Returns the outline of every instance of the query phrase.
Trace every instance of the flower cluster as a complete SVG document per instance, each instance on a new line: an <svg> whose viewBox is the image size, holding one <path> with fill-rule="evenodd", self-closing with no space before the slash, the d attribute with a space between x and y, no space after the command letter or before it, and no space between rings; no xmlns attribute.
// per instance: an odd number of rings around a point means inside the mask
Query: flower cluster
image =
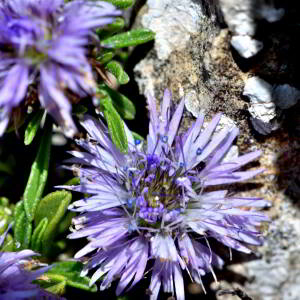
<svg viewBox="0 0 300 300"><path fill-rule="evenodd" d="M40 268L35 271L30 271L25 268L31 263L27 260L33 256L37 256L38 254L30 250L23 250L19 252L0 252L0 296L1 300L23 300L27 299L36 300L55 300L64 299L45 291L37 285L32 283L35 280L49 270L50 267L44 267ZM0 236L0 248L3 243L7 232Z"/></svg>
<svg viewBox="0 0 300 300"><path fill-rule="evenodd" d="M93 29L112 23L121 12L109 3L101 1L89 1L77 0L65 4L63 0L2 0L0 4L0 135L2 135L8 124L13 108L17 107L26 97L29 85L33 84L41 104L64 129L67 136L72 136L76 130L71 115L71 104L67 96L70 92L80 97L89 95L95 96L96 88L91 69L86 56L86 46L98 37L93 33Z"/></svg>
<svg viewBox="0 0 300 300"><path fill-rule="evenodd" d="M201 277L208 272L213 272L213 266L221 267L223 263L222 259L212 251L209 240L214 239L233 249L247 253L251 251L245 244L258 245L262 243L261 235L257 228L261 222L269 220L264 214L253 209L267 206L267 202L258 198L245 198L230 195L222 186L249 179L262 172L262 169L238 171L242 167L260 156L260 150L230 159L224 159L238 134L237 127L216 129L222 115L218 114L204 127L204 116L200 115L188 131L182 134L178 133L184 107L183 99L174 111L171 103L171 93L166 89L160 111L157 111L155 99L148 97L150 116L149 134L146 145L134 138L124 123L129 145L128 154L122 154L112 143L105 124L87 115L81 125L88 131L88 140L81 139L76 142L87 152L71 151L73 157L66 162L74 164L70 169L76 172L80 178L80 185L63 187L89 195L71 205L70 209L82 213L73 220L74 228L69 238L74 239L88 237L89 243L76 254L75 258L81 258L89 254L90 258L85 266L85 272L97 268L91 279L91 284L102 278L101 290L108 288L114 279L120 278L116 291L118 295L134 286L144 275L147 270L152 270L149 292L151 300L157 299L160 289L175 296L179 300L184 300L184 288L182 270L186 271L195 282L202 284Z"/></svg>

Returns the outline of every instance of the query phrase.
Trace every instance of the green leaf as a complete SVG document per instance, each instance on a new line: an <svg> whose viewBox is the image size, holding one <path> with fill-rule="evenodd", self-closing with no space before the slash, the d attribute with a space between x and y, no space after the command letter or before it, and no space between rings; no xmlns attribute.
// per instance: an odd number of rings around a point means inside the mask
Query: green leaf
<svg viewBox="0 0 300 300"><path fill-rule="evenodd" d="M14 241L11 235L9 234L7 234L3 244L1 248L0 246L0 250L3 252L13 252L15 249Z"/></svg>
<svg viewBox="0 0 300 300"><path fill-rule="evenodd" d="M39 204L37 208L35 217L34 221L36 226L45 218L49 219L48 220L48 225L44 232L42 240L42 254L48 255L51 249L51 245L57 232L60 220L62 219L71 201L72 197L72 193L62 190L64 191L57 191L49 194L42 199Z"/></svg>
<svg viewBox="0 0 300 300"><path fill-rule="evenodd" d="M50 287L44 287L45 289L46 290L51 293L57 295L63 295L65 292L66 285L66 281L61 281L59 282L54 284L49 286Z"/></svg>
<svg viewBox="0 0 300 300"><path fill-rule="evenodd" d="M16 205L15 207L14 214L14 231L15 247L16 245L15 250L19 250L20 249L23 238L24 233L23 231L25 228L23 226L22 222L24 218L24 212L25 214L24 208L23 201L19 201ZM20 225L21 223L21 227ZM18 244L18 248L17 246Z"/></svg>
<svg viewBox="0 0 300 300"><path fill-rule="evenodd" d="M128 151L128 145L127 136L126 136L124 127L123 122L118 113L110 101L103 101L102 99L101 103L103 110L104 116L107 122L108 127L112 140L120 151L123 153L127 153Z"/></svg>
<svg viewBox="0 0 300 300"><path fill-rule="evenodd" d="M50 273L63 274L65 273L76 272L80 273L81 272L83 268L83 264L81 262L77 261L73 260L75 261L64 261L55 263L55 265L47 272Z"/></svg>
<svg viewBox="0 0 300 300"><path fill-rule="evenodd" d="M14 220L16 224L17 221L20 217L24 210L23 202L22 200L18 202L17 203L15 207L14 214Z"/></svg>
<svg viewBox="0 0 300 300"><path fill-rule="evenodd" d="M107 70L115 76L119 84L125 84L129 82L129 77L125 71L124 70L122 66L119 62L115 61L110 61L107 65L106 63L105 69Z"/></svg>
<svg viewBox="0 0 300 300"><path fill-rule="evenodd" d="M75 177L73 178L72 178L65 183L64 185L79 185L80 183L80 177Z"/></svg>
<svg viewBox="0 0 300 300"><path fill-rule="evenodd" d="M97 287L94 283L94 285L90 287L89 284L90 280L87 276L81 277L80 274L81 272L83 267L82 263L75 261L65 261L63 262L59 262L54 265L54 267L49 270L46 274L47 277L54 281L65 281L66 285L84 290L92 292L96 292L97 291Z"/></svg>
<svg viewBox="0 0 300 300"><path fill-rule="evenodd" d="M145 43L154 39L155 35L155 33L148 29L136 29L124 33L120 33L113 36L105 39L101 41L102 46L110 47L116 49L122 48L125 47L134 46Z"/></svg>
<svg viewBox="0 0 300 300"><path fill-rule="evenodd" d="M0 197L0 224L1 222L0 229L0 235L2 235L6 230L8 226L13 220L13 210L12 212L13 207L10 208L8 199L4 197Z"/></svg>
<svg viewBox="0 0 300 300"><path fill-rule="evenodd" d="M9 203L9 199L5 197L0 197L0 206L4 207L8 207Z"/></svg>
<svg viewBox="0 0 300 300"><path fill-rule="evenodd" d="M25 131L24 144L27 145L31 144L35 136L40 125L41 120L43 116L44 112L43 110L39 110L33 117L29 122Z"/></svg>
<svg viewBox="0 0 300 300"><path fill-rule="evenodd" d="M96 30L96 32L100 39L101 40L117 32L121 31L124 27L125 23L123 18L119 17L117 17L113 23L109 24L103 28L100 28Z"/></svg>
<svg viewBox="0 0 300 300"><path fill-rule="evenodd" d="M134 106L132 102L124 95L110 88L106 85L102 83L99 87L98 92L108 95L108 99L111 99L113 105L121 116L125 119L131 120L134 119L136 111ZM105 101L104 99L99 102Z"/></svg>
<svg viewBox="0 0 300 300"><path fill-rule="evenodd" d="M16 250L20 250L25 249L29 247L31 238L32 230L32 223L30 222L26 216L25 210L23 210L15 221L14 234Z"/></svg>
<svg viewBox="0 0 300 300"><path fill-rule="evenodd" d="M47 179L48 173L48 169L50 156L51 140L52 124L46 122L45 127L45 132L42 138L38 152L35 160L32 165L31 170L27 184L24 193L24 206L27 218L31 221L34 219L35 210L42 196Z"/></svg>
<svg viewBox="0 0 300 300"><path fill-rule="evenodd" d="M58 234L64 233L64 232L68 230L72 222L73 217L77 216L76 215L76 213L71 211L67 213L64 217L59 224L58 230Z"/></svg>
<svg viewBox="0 0 300 300"><path fill-rule="evenodd" d="M129 51L126 51L118 50L117 55L119 60L120 60L124 63L126 63L128 61L129 55Z"/></svg>
<svg viewBox="0 0 300 300"><path fill-rule="evenodd" d="M103 0L110 3L111 3L117 7L123 9L131 7L134 3L134 0Z"/></svg>
<svg viewBox="0 0 300 300"><path fill-rule="evenodd" d="M115 51L110 49L101 49L101 51L96 58L96 60L102 64L104 64L110 61L115 55Z"/></svg>
<svg viewBox="0 0 300 300"><path fill-rule="evenodd" d="M42 248L42 242L43 236L48 224L48 221L47 216L40 221L38 225L35 229L32 236L31 247L31 249L37 252L41 252Z"/></svg>

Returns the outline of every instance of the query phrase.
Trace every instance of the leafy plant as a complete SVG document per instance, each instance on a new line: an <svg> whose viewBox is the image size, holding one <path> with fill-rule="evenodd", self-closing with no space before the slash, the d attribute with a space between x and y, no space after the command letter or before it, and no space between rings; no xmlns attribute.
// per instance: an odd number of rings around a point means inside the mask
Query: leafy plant
<svg viewBox="0 0 300 300"><path fill-rule="evenodd" d="M6 125L9 131L19 130L18 134L23 138L25 148L36 152L25 187L19 194L19 199L8 199L0 196L0 220L1 252L11 251L18 252L29 248L42 256L34 258L33 265L37 261L49 264L53 263L51 268L33 282L49 292L62 296L70 288L80 289L89 292L95 292L98 287L94 284L90 285L90 278L86 276L83 271L84 264L79 261L72 260L74 253L71 242L67 245L65 235L77 213L67 210L73 200L71 192L64 190L54 190L49 186L50 193L45 192L51 163L50 158L57 149L51 149L53 137L53 120L64 129L68 128L66 121L70 121L76 130L76 125L72 123L73 117L80 120L86 113L98 113L105 119L111 139L123 154L128 153L128 143L123 119L131 120L135 118L136 111L133 103L129 98L118 91L119 85L126 85L131 79L124 69L124 65L130 53L131 47L145 43L154 39L154 33L147 29L140 29L128 30L124 18L116 17L114 22L91 32L96 34L99 39L86 39L88 44L83 45L83 57L93 70L91 77L85 77L85 72L80 73L79 85L78 91L82 87L83 93L78 93L63 82L56 81L56 71L63 69L53 67L58 62L49 61L55 72L55 76L47 78L47 71L42 76L40 66L48 65L48 60L37 52L24 51L24 61L36 59L36 64L31 66L34 71L29 80L24 81L24 95L18 99L20 106L12 105L8 110L10 118ZM15 160L11 153L2 159L3 153L1 144L0 155L0 187L6 183L6 179L16 174ZM134 0L103 0L114 4L118 9L111 9L118 15L120 10L126 10L134 5ZM67 119L58 103L63 103L64 96L72 105L72 117L70 107L66 108ZM75 174L65 185L75 186L80 184L79 174ZM5 43L5 48L13 58L15 54L13 47L7 47ZM85 80L89 81L86 86L93 87L90 95L84 87ZM144 138L133 132L134 139L140 143ZM89 105L83 95L93 98L93 106ZM6 77L16 84L20 84L11 76ZM48 95L52 100L48 103L47 94L50 90L53 95ZM117 299L129 299L126 295ZM0 106L1 114L6 107ZM73 80L78 77L70 75ZM65 261L59 261L62 256ZM60 101L53 101L58 97ZM53 14L53 19L58 15Z"/></svg>
<svg viewBox="0 0 300 300"><path fill-rule="evenodd" d="M124 56L124 52L127 48L145 43L154 39L155 35L151 30L141 28L132 30L125 30L125 22L123 17L116 17L114 22L96 30L100 43L94 47L92 51L89 51L88 58L91 65L97 75L95 79L97 83L97 94L94 103L102 112L106 121L114 143L119 147L122 152L126 151L127 147L127 141L125 138L123 124L121 118L130 120L134 119L136 113L134 105L130 99L117 91L118 85L125 85L131 80L123 67L125 61ZM30 145L36 134L43 116L43 111L39 109L31 118L26 127L24 141L25 145ZM127 9L133 6L134 0L104 0L111 3L121 10ZM73 114L79 117L88 111L88 108L76 99L73 105Z"/></svg>

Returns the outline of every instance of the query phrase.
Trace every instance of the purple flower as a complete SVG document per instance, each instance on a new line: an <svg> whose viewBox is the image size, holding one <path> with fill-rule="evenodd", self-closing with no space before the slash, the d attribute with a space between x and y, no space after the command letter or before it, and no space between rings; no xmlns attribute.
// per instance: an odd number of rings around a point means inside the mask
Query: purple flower
<svg viewBox="0 0 300 300"><path fill-rule="evenodd" d="M36 300L56 300L63 299L42 289L38 285L31 283L50 269L50 267L43 267L33 271L27 270L27 267L30 263L29 259L33 256L37 256L38 254L30 250L23 250L19 252L0 252L0 300L21 300L25 299ZM7 232L0 236L0 247L2 246Z"/></svg>
<svg viewBox="0 0 300 300"><path fill-rule="evenodd" d="M66 4L61 0L2 0L0 4L0 135L2 135L8 123L12 110L20 104L26 97L29 85L34 84L41 104L64 129L67 136L71 136L77 131L71 116L71 104L66 93L70 91L81 97L89 95L95 96L96 88L91 69L86 56L87 48L92 39L98 39L93 32L94 29L112 23L121 12L109 3L101 1L90 1L76 0Z"/></svg>
<svg viewBox="0 0 300 300"><path fill-rule="evenodd" d="M268 221L268 217L254 209L268 205L267 201L257 198L242 198L238 196L231 196L223 189L224 185L247 180L262 172L262 169L239 171L241 167L260 156L260 150L231 159L225 158L239 131L234 127L218 130L217 126L221 118L220 114L216 115L211 122L204 126L204 116L200 116L186 133L179 135L178 130L184 107L184 99L173 112L170 92L166 89L160 111L157 113L155 100L149 95L150 122L147 146L134 139L124 123L129 145L128 154L122 154L113 144L103 123L87 115L82 123L88 134L88 140L81 139L76 142L87 152L70 151L74 157L66 162L76 164L71 167L66 167L76 172L80 178L80 185L63 187L89 195L71 205L70 209L82 213L73 220L74 228L69 237L73 239L88 237L89 243L74 256L79 259L89 254L90 258L85 266L85 272L97 268L91 279L91 284L103 277L100 289L106 289L115 278L120 278L116 291L118 295L134 286L144 275L147 270L153 270L149 290L151 300L157 299L160 289L175 296L180 300L184 300L183 272L187 272L195 282L202 284L201 277L208 272L213 272L213 266L221 267L224 261L212 251L209 240L214 239L233 249L248 253L251 251L246 245L260 245L262 241L261 235L257 228L261 222Z"/></svg>

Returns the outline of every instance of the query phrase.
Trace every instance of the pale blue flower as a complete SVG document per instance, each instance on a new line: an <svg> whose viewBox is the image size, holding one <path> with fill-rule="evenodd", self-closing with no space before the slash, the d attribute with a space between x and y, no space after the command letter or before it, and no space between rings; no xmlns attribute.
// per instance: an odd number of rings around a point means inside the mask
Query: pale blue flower
<svg viewBox="0 0 300 300"><path fill-rule="evenodd" d="M72 105L66 93L70 91L80 97L90 96L95 98L96 86L87 57L87 47L93 40L97 42L97 37L92 30L113 22L120 13L112 4L102 1L90 1L76 0L65 4L63 0L2 0L0 4L0 135L2 135L7 126L13 109L18 106L26 98L28 91L28 86L32 84L37 90L38 98L41 104L63 129L67 135L71 136L77 131L71 116Z"/></svg>
<svg viewBox="0 0 300 300"><path fill-rule="evenodd" d="M51 268L51 266L41 267L36 263L35 263L38 269L34 271L28 271L26 265L28 265L32 257L40 255L31 250L27 249L17 252L0 252L0 300L5 300L65 300L65 299L50 293L40 288L37 284L33 284L32 282L37 279ZM7 233L6 231L0 238L0 248L1 248Z"/></svg>
<svg viewBox="0 0 300 300"><path fill-rule="evenodd" d="M238 129L234 127L217 130L221 114L216 115L211 122L204 126L204 116L200 116L187 132L181 135L178 131L184 108L184 100L173 110L170 92L166 89L160 111L157 112L155 100L149 95L148 100L150 115L149 133L146 146L134 138L124 123L129 145L128 154L122 154L112 142L105 124L87 115L81 125L88 131L88 139L76 141L87 152L71 151L73 157L67 161L76 165L70 167L80 178L80 185L63 187L71 190L87 194L84 198L73 203L69 209L82 213L73 220L74 228L69 237L73 239L88 237L89 243L76 254L75 258L90 257L85 267L85 272L95 268L90 284L102 278L101 290L108 287L118 277L117 295L131 288L142 279L149 268L152 274L149 290L150 300L157 299L160 289L175 296L179 300L184 300L183 272L187 272L195 282L202 284L201 276L209 272L213 272L213 266L222 267L223 261L211 249L209 240L214 239L233 249L249 253L248 245L260 245L263 241L258 226L269 218L255 210L269 204L260 198L246 198L230 195L223 185L244 181L262 172L262 169L239 171L241 167L259 157L260 151L251 152L232 159L224 159L238 134Z"/></svg>

